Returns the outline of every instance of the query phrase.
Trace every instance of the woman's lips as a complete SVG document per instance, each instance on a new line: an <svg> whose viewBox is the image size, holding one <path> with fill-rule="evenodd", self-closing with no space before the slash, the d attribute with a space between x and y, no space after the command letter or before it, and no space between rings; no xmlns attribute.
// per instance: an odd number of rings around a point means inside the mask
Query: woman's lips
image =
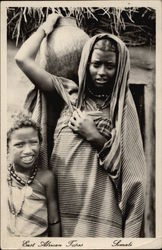
<svg viewBox="0 0 162 250"><path fill-rule="evenodd" d="M107 80L103 79L96 79L96 83L101 84L106 84L107 82Z"/></svg>

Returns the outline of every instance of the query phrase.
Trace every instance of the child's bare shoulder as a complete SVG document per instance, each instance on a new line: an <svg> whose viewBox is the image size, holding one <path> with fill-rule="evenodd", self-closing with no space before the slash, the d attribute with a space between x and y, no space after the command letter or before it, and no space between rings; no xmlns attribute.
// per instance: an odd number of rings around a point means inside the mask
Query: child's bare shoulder
<svg viewBox="0 0 162 250"><path fill-rule="evenodd" d="M54 175L52 171L47 169L39 169L37 175L37 177L42 184L47 185L52 182L54 182Z"/></svg>

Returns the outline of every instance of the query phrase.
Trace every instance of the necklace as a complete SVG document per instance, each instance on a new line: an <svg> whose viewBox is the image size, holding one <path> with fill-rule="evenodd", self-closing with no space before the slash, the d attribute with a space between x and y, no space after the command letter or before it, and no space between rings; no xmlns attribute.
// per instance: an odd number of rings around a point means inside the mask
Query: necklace
<svg viewBox="0 0 162 250"><path fill-rule="evenodd" d="M96 106L98 111L102 111L104 109L109 106L110 102L110 97L112 96L109 95L102 104L96 103Z"/></svg>
<svg viewBox="0 0 162 250"><path fill-rule="evenodd" d="M31 195L33 191L31 187L29 185L33 182L38 170L38 166L37 168L36 164L33 170L31 175L27 181L26 183L21 177L19 177L16 173L13 165L11 164L8 169L9 171L8 181L9 185L9 203L11 211L12 214L16 216L21 212L25 199L25 197L27 197ZM14 205L13 193L12 188L12 178L16 179L20 184L24 186L20 191L18 196L19 196L20 200L19 198L20 201L17 207L17 209Z"/></svg>
<svg viewBox="0 0 162 250"><path fill-rule="evenodd" d="M88 87L87 89L90 95L95 97L98 98L106 98L110 96L109 94L97 94L92 91L94 90L92 90Z"/></svg>
<svg viewBox="0 0 162 250"><path fill-rule="evenodd" d="M13 192L11 187L10 185L9 192L9 203L10 209L12 214L16 216L19 215L22 209L25 199L25 191L26 191L24 187L23 189L22 187L21 192L17 193L19 195L17 195L18 197L16 198L19 198L19 204L16 205L18 206L14 205L14 201L16 197L13 198Z"/></svg>
<svg viewBox="0 0 162 250"><path fill-rule="evenodd" d="M38 169L39 168L35 165L31 175L27 181L26 183L21 177L16 174L15 170L13 165L10 165L9 168L10 176L14 177L19 183L25 186L26 185L30 185L33 181L37 173Z"/></svg>

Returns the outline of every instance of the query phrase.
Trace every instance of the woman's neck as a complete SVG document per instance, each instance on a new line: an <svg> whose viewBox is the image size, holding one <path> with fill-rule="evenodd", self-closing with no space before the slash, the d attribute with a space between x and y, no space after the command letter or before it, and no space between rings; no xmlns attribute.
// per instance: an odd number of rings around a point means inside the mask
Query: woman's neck
<svg viewBox="0 0 162 250"><path fill-rule="evenodd" d="M103 88L99 87L101 88L95 86L90 83L89 83L87 87L87 90L90 94L99 98L103 98L111 95L112 91L112 87L111 86L101 87Z"/></svg>

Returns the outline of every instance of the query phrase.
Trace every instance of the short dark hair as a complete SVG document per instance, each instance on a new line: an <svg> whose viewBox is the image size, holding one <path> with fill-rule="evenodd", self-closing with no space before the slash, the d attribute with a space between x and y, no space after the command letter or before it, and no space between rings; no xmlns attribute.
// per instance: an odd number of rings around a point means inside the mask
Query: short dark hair
<svg viewBox="0 0 162 250"><path fill-rule="evenodd" d="M11 123L12 123L7 133L7 148L9 148L9 144L11 137L12 133L16 130L20 129L21 128L27 128L31 127L35 129L38 133L39 142L41 143L42 141L42 137L40 125L35 121L32 118L32 114L25 111L22 111L16 114L12 115L11 120L12 118Z"/></svg>

